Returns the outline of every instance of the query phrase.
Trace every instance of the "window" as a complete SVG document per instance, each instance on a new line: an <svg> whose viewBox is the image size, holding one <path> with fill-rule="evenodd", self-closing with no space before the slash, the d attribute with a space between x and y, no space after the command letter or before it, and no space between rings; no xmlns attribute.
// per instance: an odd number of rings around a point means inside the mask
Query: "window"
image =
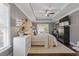
<svg viewBox="0 0 79 59"><path fill-rule="evenodd" d="M46 24L37 24L38 33L43 32L49 32L49 28L48 30L49 27L48 26L50 25Z"/></svg>
<svg viewBox="0 0 79 59"><path fill-rule="evenodd" d="M0 49L1 47L5 47L9 45L10 45L10 18L9 11L10 13L9 9L9 5L7 4L0 4Z"/></svg>

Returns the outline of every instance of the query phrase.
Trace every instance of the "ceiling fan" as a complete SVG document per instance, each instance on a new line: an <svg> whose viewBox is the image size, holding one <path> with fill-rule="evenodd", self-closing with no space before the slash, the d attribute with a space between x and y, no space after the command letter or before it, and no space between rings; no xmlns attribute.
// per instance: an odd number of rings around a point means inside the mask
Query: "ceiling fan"
<svg viewBox="0 0 79 59"><path fill-rule="evenodd" d="M51 15L55 14L55 13L51 11L54 9L46 9L45 12L46 14L44 15L49 17Z"/></svg>

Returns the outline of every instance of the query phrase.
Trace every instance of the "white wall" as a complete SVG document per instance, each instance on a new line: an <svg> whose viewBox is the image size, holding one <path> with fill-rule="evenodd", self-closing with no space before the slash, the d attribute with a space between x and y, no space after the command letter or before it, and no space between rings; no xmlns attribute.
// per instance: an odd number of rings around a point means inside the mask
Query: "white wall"
<svg viewBox="0 0 79 59"><path fill-rule="evenodd" d="M74 43L74 44L78 43L76 42L79 41L79 10L75 12L70 15L71 24L70 29L70 42Z"/></svg>
<svg viewBox="0 0 79 59"><path fill-rule="evenodd" d="M17 5L11 4L10 3L11 8L10 6L10 10L11 22L11 35L12 41L10 42L13 42L13 37L17 35L15 28L16 26L16 19L22 19L27 17L22 13L20 9L15 6Z"/></svg>
<svg viewBox="0 0 79 59"><path fill-rule="evenodd" d="M29 3L15 3L16 6L26 15L28 19L32 21L36 21L36 19L33 12L32 8L31 8Z"/></svg>

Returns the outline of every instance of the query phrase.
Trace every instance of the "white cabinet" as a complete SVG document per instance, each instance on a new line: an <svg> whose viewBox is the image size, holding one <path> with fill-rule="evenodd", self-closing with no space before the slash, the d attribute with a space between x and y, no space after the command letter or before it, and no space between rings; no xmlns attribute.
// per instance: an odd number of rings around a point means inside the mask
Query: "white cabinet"
<svg viewBox="0 0 79 59"><path fill-rule="evenodd" d="M13 55L16 56L26 56L28 54L29 50L31 47L31 36L29 35L25 36L19 37L21 36L15 37L13 39Z"/></svg>

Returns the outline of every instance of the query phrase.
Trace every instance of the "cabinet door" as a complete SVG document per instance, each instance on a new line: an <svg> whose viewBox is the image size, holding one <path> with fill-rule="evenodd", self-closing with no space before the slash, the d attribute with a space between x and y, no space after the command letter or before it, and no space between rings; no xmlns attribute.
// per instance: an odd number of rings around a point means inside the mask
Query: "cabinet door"
<svg viewBox="0 0 79 59"><path fill-rule="evenodd" d="M14 38L13 45L13 52L14 56L25 56L25 52L26 54L25 49L25 39L23 38L24 39L20 38Z"/></svg>
<svg viewBox="0 0 79 59"><path fill-rule="evenodd" d="M64 26L64 42L65 44L69 44L70 42L70 30L69 26Z"/></svg>

